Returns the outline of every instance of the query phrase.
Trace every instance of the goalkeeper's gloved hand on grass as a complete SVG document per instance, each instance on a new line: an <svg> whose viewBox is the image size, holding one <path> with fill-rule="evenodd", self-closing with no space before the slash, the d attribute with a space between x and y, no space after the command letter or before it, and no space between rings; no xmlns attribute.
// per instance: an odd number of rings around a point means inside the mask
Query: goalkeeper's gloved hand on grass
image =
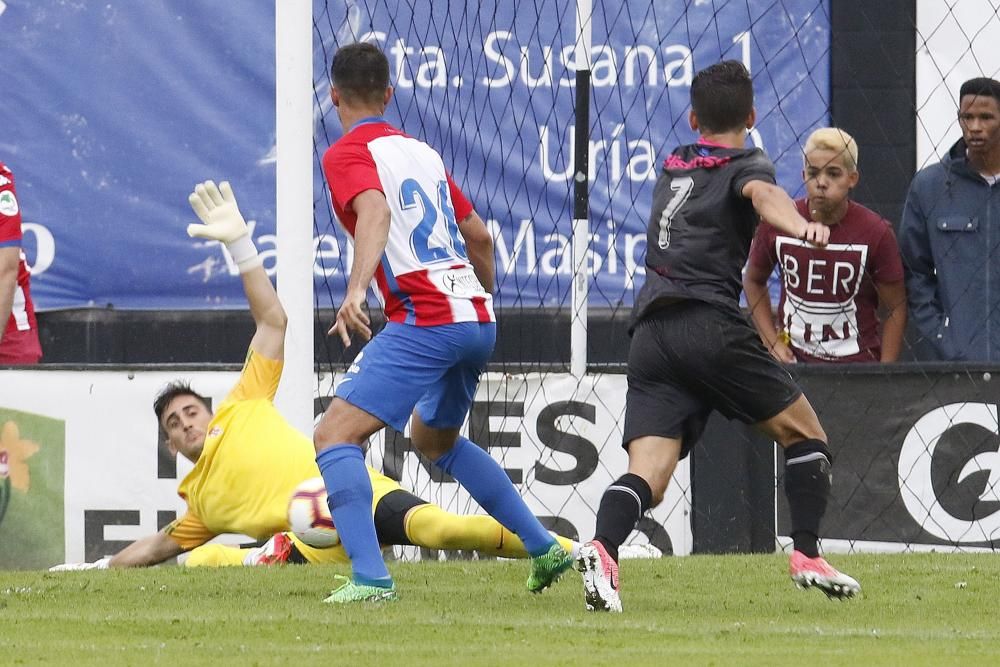
<svg viewBox="0 0 1000 667"><path fill-rule="evenodd" d="M99 569L108 569L112 556L108 556L91 563L86 562L80 563L66 563L54 566L48 569L51 572L84 570Z"/></svg>
<svg viewBox="0 0 1000 667"><path fill-rule="evenodd" d="M238 207L232 188L227 181L223 181L217 186L212 180L196 185L193 193L189 195L189 203L203 224L192 224L187 226L187 233L192 237L215 240L225 244L228 251L242 274L263 264L249 233L249 229Z"/></svg>

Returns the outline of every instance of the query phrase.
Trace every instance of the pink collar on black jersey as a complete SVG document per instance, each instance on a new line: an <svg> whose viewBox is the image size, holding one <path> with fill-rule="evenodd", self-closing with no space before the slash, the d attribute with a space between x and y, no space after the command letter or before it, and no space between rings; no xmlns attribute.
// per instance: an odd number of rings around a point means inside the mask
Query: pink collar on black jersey
<svg viewBox="0 0 1000 667"><path fill-rule="evenodd" d="M695 144L703 145L720 148L730 148L730 147L718 142L708 139L703 136L699 136Z"/></svg>
<svg viewBox="0 0 1000 667"><path fill-rule="evenodd" d="M708 154L707 150L703 151L699 149L699 153L704 153L695 156L689 160L686 160L676 154L672 154L663 162L663 169L682 171L703 168L708 169L721 167L726 164L732 159L731 156L716 156ZM731 148L731 147L700 137L695 145L706 149L715 148Z"/></svg>

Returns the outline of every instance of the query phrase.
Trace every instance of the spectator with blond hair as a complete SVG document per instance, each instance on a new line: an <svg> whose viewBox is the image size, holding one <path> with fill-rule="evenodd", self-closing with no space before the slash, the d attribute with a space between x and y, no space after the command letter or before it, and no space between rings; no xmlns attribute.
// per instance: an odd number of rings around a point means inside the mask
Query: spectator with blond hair
<svg viewBox="0 0 1000 667"><path fill-rule="evenodd" d="M822 223L830 228L830 242L824 249L790 236L769 225L758 226L742 281L755 326L768 349L781 362L896 362L901 350L907 314L904 274L899 249L891 226L884 218L849 198L859 181L857 142L846 132L837 128L821 128L812 133L805 144L803 175L807 196L795 202L801 216ZM766 282L777 264L782 278L777 317L773 315Z"/></svg>

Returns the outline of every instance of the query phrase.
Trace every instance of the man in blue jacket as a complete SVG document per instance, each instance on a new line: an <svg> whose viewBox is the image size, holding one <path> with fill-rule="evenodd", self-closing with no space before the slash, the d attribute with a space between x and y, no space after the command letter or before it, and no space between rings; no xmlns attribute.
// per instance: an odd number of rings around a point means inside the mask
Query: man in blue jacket
<svg viewBox="0 0 1000 667"><path fill-rule="evenodd" d="M968 361L1000 361L1000 263L1000 197L1000 82L989 78L974 78L961 85L958 116L963 135L941 162L920 170L912 180L904 209L899 236L899 245L904 262L910 314L924 340L931 342L941 360Z"/></svg>

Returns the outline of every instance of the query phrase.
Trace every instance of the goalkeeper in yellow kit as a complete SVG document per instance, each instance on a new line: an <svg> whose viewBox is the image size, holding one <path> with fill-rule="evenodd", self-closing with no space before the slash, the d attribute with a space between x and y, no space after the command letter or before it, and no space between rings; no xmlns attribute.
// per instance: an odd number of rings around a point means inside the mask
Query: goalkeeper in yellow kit
<svg viewBox="0 0 1000 667"><path fill-rule="evenodd" d="M188 458L195 466L179 485L178 493L188 504L187 512L157 533L138 540L115 555L94 562L58 565L53 570L151 566L190 551L186 565L253 565L286 562L311 563L350 562L342 546L320 549L307 546L288 531L287 502L301 481L319 476L312 440L294 429L272 404L281 377L286 316L254 246L229 184L199 183L189 200L202 223L188 226L189 235L224 242L238 267L256 327L239 380L213 414L207 399L179 381L168 385L155 400L154 410L171 452ZM454 515L403 490L395 481L369 468L373 491L373 516L380 543L414 545L435 549L476 551L488 555L525 558L529 556L520 540L489 515ZM262 547L245 549L205 543L223 533L241 533L266 542ZM560 536L557 541L570 553L576 544Z"/></svg>

